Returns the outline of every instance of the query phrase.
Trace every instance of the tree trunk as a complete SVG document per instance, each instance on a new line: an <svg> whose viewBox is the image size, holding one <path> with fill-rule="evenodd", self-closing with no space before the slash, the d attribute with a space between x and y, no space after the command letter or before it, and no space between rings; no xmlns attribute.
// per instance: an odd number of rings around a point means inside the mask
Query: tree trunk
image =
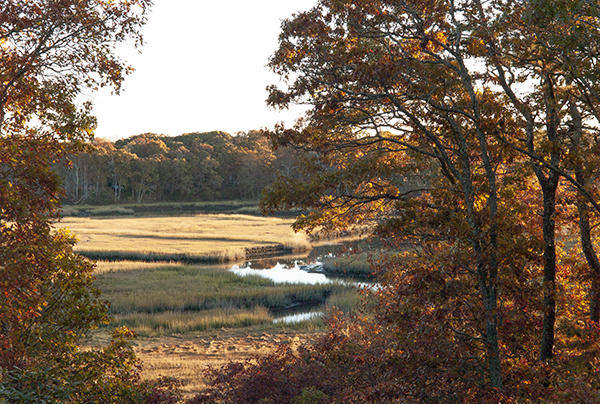
<svg viewBox="0 0 600 404"><path fill-rule="evenodd" d="M577 205L579 220L580 239L584 255L588 264L591 281L591 289L589 293L590 311L590 319L597 324L600 320L600 264L592 242L589 212L587 202L583 196L579 194L577 197ZM576 100L570 99L569 108L572 120L572 147L576 154L581 154L580 150L583 134L583 121L582 116L577 105ZM590 178L584 174L581 159L576 159L575 172L576 181L583 186L588 185Z"/></svg>
<svg viewBox="0 0 600 404"><path fill-rule="evenodd" d="M488 363L488 370L492 387L500 389L502 388L502 381L500 355L499 346L497 324L497 292L495 286L489 287L488 285L484 303L486 310L486 352Z"/></svg>
<svg viewBox="0 0 600 404"><path fill-rule="evenodd" d="M556 275L555 217L556 209L556 192L559 180L559 176L556 172L551 170L546 177L538 165L534 163L534 170L542 189L543 201L543 237L545 245L544 251L543 302L544 315L543 320L542 336L540 346L540 360L545 361L553 356L555 318L556 314L556 305L555 301L556 287L555 283ZM560 121L559 109L554 88L553 77L547 73L543 83L545 90L544 98L546 111L546 138L552 142L558 142L558 129ZM557 168L561 159L559 151L555 148L550 153L550 164ZM529 146L531 152L534 147L533 138L529 137Z"/></svg>
<svg viewBox="0 0 600 404"><path fill-rule="evenodd" d="M592 282L590 294L590 319L594 322L599 323L600 321L600 272L592 272Z"/></svg>
<svg viewBox="0 0 600 404"><path fill-rule="evenodd" d="M577 205L579 217L579 224L580 238L582 249L590 270L591 284L591 288L589 297L590 301L590 319L595 322L599 322L600 318L600 263L593 246L591 235L591 227L589 221L589 211L586 203L580 196L578 199ZM580 182L581 178L576 178Z"/></svg>
<svg viewBox="0 0 600 404"><path fill-rule="evenodd" d="M556 259L555 236L555 199L556 187L552 181L551 185L543 186L543 236L545 245L544 254L544 267L543 288L544 300L543 305L544 311L542 337L540 348L540 358L543 362L553 356L555 314L555 299Z"/></svg>
<svg viewBox="0 0 600 404"><path fill-rule="evenodd" d="M83 203L89 199L89 191L88 170L84 160L83 169L83 179L82 198Z"/></svg>
<svg viewBox="0 0 600 404"><path fill-rule="evenodd" d="M75 197L74 199L76 204L78 203L79 199L79 166L75 163L74 162L73 166L75 170Z"/></svg>

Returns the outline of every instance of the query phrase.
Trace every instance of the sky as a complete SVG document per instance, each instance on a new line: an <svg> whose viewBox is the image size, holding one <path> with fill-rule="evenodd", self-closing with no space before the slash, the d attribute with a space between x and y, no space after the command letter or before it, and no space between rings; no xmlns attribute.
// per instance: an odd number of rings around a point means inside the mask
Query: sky
<svg viewBox="0 0 600 404"><path fill-rule="evenodd" d="M125 79L120 95L114 95L106 89L87 96L95 103L94 112L98 120L96 137L113 140L147 132L170 135L218 130L231 133L271 127L280 120L290 124L303 112L301 106L286 111L271 110L265 103L267 85L277 83L279 78L266 67L269 57L276 49L281 20L291 16L294 12L309 10L317 0L221 0L217 1L199 0L156 0L143 31L145 42L139 53L134 49L119 49L119 52L136 71Z"/></svg>

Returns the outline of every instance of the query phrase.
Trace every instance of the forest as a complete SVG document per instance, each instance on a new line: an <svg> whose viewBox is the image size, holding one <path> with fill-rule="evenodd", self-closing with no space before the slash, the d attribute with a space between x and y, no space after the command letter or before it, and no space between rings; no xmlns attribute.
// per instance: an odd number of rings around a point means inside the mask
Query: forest
<svg viewBox="0 0 600 404"><path fill-rule="evenodd" d="M64 188L64 204L98 204L135 202L202 201L241 199L258 199L263 189L275 181L281 175L297 175L301 155L291 149L280 149L273 151L267 139L261 131L251 131L234 135L219 131L206 133L191 133L178 136L162 136L148 133L130 137L113 142L97 139L82 152L66 156L66 160L55 165L55 169L60 177Z"/></svg>

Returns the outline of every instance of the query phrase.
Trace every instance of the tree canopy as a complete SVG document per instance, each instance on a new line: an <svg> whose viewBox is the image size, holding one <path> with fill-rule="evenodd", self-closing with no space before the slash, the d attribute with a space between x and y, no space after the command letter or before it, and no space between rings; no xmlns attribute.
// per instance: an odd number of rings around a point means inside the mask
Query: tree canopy
<svg viewBox="0 0 600 404"><path fill-rule="evenodd" d="M193 133L172 137L147 133L112 142L99 139L94 140L85 151L67 156L68 164L61 162L53 165L66 191L62 201L68 204L93 204L110 203L240 199L258 199L263 189L285 173L289 175L297 174L296 168L301 162L301 154L285 148L273 152L267 139L261 131L250 131L233 135L223 132Z"/></svg>
<svg viewBox="0 0 600 404"><path fill-rule="evenodd" d="M116 1L92 0L11 0L0 3L0 402L142 402L152 393L150 385L140 385L134 354L126 340L132 336L128 330L117 330L112 343L108 347L82 352L78 343L90 330L107 321L107 305L93 286L93 265L72 252L73 238L69 233L52 231L51 224L59 215L60 183L52 166L68 154L81 150L85 141L89 140L95 125L90 103L80 102L82 92L108 86L118 91L123 79L130 69L115 53L116 44L128 41L141 45L141 30L150 0Z"/></svg>
<svg viewBox="0 0 600 404"><path fill-rule="evenodd" d="M534 399L563 394L598 396L598 388L589 372L598 362L578 356L584 351L597 358L598 269L592 229L597 221L597 192L594 183L598 173L593 150L598 147L598 55L594 46L600 30L598 4L588 1L354 1L322 0L312 9L283 22L279 45L269 65L287 84L270 87L269 104L283 109L296 102L312 106L293 128L278 127L269 135L275 144L313 151L314 160L305 167L308 180L284 179L272 188L262 206L267 210L297 207L310 211L297 219L296 228L336 228L368 223L393 246L413 245L394 259L396 264L382 265L389 282L382 292L383 321L394 329L397 366L415 367L414 360L434 360L415 345L423 342L442 359L426 371L421 384L440 373L450 385L460 367L464 373L455 386L445 386L454 396L466 388L481 399L492 390L509 397ZM467 371L471 358L486 368L486 380ZM580 232L581 246L574 246L573 236ZM441 387L431 386L430 395L437 396ZM421 386L408 382L400 391ZM437 296L423 290L437 290Z"/></svg>

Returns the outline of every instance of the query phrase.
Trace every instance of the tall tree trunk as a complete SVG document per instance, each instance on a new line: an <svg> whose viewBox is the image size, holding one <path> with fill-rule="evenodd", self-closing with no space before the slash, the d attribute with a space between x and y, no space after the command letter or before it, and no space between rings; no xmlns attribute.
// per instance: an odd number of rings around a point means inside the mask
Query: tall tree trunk
<svg viewBox="0 0 600 404"><path fill-rule="evenodd" d="M590 319L597 324L600 320L600 263L592 242L590 221L589 216L589 210L587 204L582 197L578 197L577 205L579 220L579 225L580 239L583 252L589 267L591 280L591 287L589 295L590 307ZM582 180L584 180L580 170L576 170L577 181L583 184Z"/></svg>
<svg viewBox="0 0 600 404"><path fill-rule="evenodd" d="M590 295L590 318L593 322L598 323L600 322L600 271L596 271L592 273L592 281Z"/></svg>
<svg viewBox="0 0 600 404"><path fill-rule="evenodd" d="M543 289L544 298L543 305L544 311L542 337L540 347L540 358L543 362L553 356L554 336L554 329L556 313L555 293L556 289L555 281L556 277L556 261L555 228L556 186L554 181L548 181L552 183L543 186L543 236L545 245L544 252L544 266Z"/></svg>
<svg viewBox="0 0 600 404"><path fill-rule="evenodd" d="M74 163L73 165L75 169L75 199L74 197L76 205L77 204L79 200L79 168L78 164Z"/></svg>
<svg viewBox="0 0 600 404"><path fill-rule="evenodd" d="M577 205L579 221L579 227L580 239L584 255L588 264L591 280L591 289L589 293L590 315L590 319L597 324L600 320L600 263L592 242L589 212L587 202L583 196L579 194L577 198ZM572 148L576 155L579 155L579 159L575 159L575 173L576 181L584 187L589 183L589 179L585 174L581 162L581 146L583 134L583 119L581 114L577 105L576 99L572 97L569 102L569 108L572 120Z"/></svg>
<svg viewBox="0 0 600 404"><path fill-rule="evenodd" d="M543 307L544 312L542 334L540 346L540 360L545 361L553 357L554 331L556 315L556 304L555 300L556 290L556 268L555 222L556 206L556 193L560 176L554 170L550 170L546 176L534 161L534 170L542 189L543 201L543 221L542 225L545 248L544 248ZM551 75L547 74L543 83L545 90L544 98L546 113L546 137L551 142L558 142L558 128L560 123L559 108L557 104L553 79ZM559 150L555 147L550 153L550 164L554 167L558 167L561 158ZM530 151L533 151L533 138L529 138Z"/></svg>
<svg viewBox="0 0 600 404"><path fill-rule="evenodd" d="M485 288L484 303L486 314L486 353L488 364L488 369L491 385L496 388L502 388L502 380L500 354L499 345L497 323L497 288L493 285L487 285Z"/></svg>
<svg viewBox="0 0 600 404"><path fill-rule="evenodd" d="M88 170L84 160L83 167L83 180L82 197L82 201L86 202L89 198L89 191Z"/></svg>

